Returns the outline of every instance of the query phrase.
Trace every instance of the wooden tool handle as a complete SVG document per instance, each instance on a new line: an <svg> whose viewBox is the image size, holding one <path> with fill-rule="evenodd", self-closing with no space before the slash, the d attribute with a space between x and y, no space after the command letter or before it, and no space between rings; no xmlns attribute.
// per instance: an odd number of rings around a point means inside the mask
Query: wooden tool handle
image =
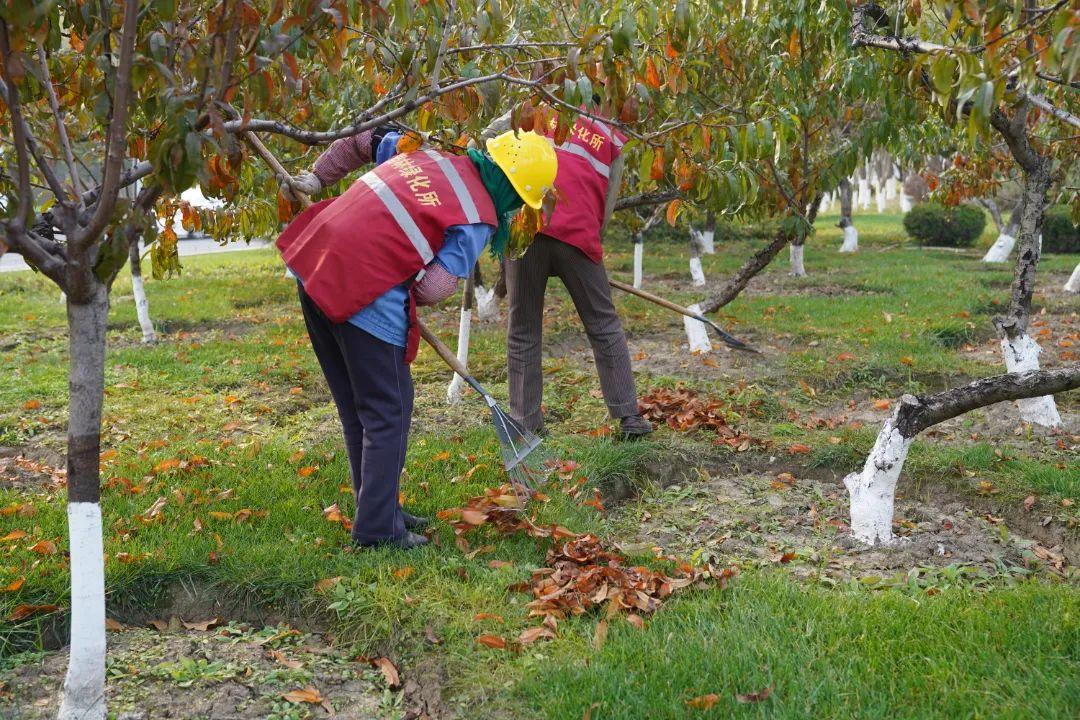
<svg viewBox="0 0 1080 720"><path fill-rule="evenodd" d="M648 292L619 281L609 279L609 284L613 287L637 296L661 306L679 313L694 319L701 319L701 315L693 312L688 309Z"/></svg>
<svg viewBox="0 0 1080 720"><path fill-rule="evenodd" d="M290 178L291 174L284 168L273 154L258 137L254 132L249 131L245 131L244 136L247 141L256 152L273 171L276 174L285 178ZM305 194L296 191L296 193L302 206L306 208L313 204L310 198Z"/></svg>
<svg viewBox="0 0 1080 720"><path fill-rule="evenodd" d="M421 320L417 319L419 330L422 337L453 370L464 379L470 380L471 376L468 369L460 362L456 356Z"/></svg>

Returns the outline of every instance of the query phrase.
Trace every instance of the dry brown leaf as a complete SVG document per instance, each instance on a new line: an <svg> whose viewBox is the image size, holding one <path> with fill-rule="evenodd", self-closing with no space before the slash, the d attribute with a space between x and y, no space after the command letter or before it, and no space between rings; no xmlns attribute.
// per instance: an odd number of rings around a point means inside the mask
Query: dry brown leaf
<svg viewBox="0 0 1080 720"><path fill-rule="evenodd" d="M182 622L183 627L189 630L204 632L221 624L224 620L220 617L215 617L204 621L194 622Z"/></svg>
<svg viewBox="0 0 1080 720"><path fill-rule="evenodd" d="M741 703L755 703L764 701L772 694L773 686L768 686L757 692L745 694L736 694L736 700Z"/></svg>
<svg viewBox="0 0 1080 720"><path fill-rule="evenodd" d="M382 673L389 689L397 689L400 685L400 676L397 668L389 658L385 657L378 657L371 661L371 664L379 669Z"/></svg>
<svg viewBox="0 0 1080 720"><path fill-rule="evenodd" d="M483 612L484 613L479 613L474 616L473 621L477 622L485 620L493 620L500 623L504 623L504 618L500 615L495 614Z"/></svg>
<svg viewBox="0 0 1080 720"><path fill-rule="evenodd" d="M496 649L506 649L506 641L501 637L488 634L477 636L477 642L486 646Z"/></svg>
<svg viewBox="0 0 1080 720"><path fill-rule="evenodd" d="M1023 506L1026 511L1031 511L1035 503L1036 499L1034 495L1029 495L1023 502Z"/></svg>
<svg viewBox="0 0 1080 720"><path fill-rule="evenodd" d="M603 645L605 643L608 631L608 625L607 620L600 620L598 623L594 633L593 644L594 649L600 649Z"/></svg>
<svg viewBox="0 0 1080 720"><path fill-rule="evenodd" d="M337 576L335 577L327 578L317 581L315 585L315 590L321 593L325 593L338 584L344 578L341 576Z"/></svg>
<svg viewBox="0 0 1080 720"><path fill-rule="evenodd" d="M686 705L692 708L703 710L710 710L719 700L719 696L713 692L709 694L700 696L685 701Z"/></svg>
<svg viewBox="0 0 1080 720"><path fill-rule="evenodd" d="M497 569L507 567L513 567L514 563L509 561L497 560L491 560L488 564L491 569Z"/></svg>
<svg viewBox="0 0 1080 720"><path fill-rule="evenodd" d="M268 651L268 655L271 659L288 668L295 669L302 667L304 665L301 661L290 659L281 650L270 649Z"/></svg>
<svg viewBox="0 0 1080 720"><path fill-rule="evenodd" d="M873 402L873 407L877 410L885 411L889 409L891 405L891 399L880 399Z"/></svg>
<svg viewBox="0 0 1080 720"><path fill-rule="evenodd" d="M630 613L626 618L627 622L633 626L638 629L644 629L644 622L643 618L639 615L635 613Z"/></svg>
<svg viewBox="0 0 1080 720"><path fill-rule="evenodd" d="M788 447L788 452L791 454L806 454L812 452L812 449L808 446L804 444L800 443L794 443Z"/></svg>
<svg viewBox="0 0 1080 720"><path fill-rule="evenodd" d="M315 473L319 468L320 466L314 465L300 467L297 472L300 477L308 477Z"/></svg>
<svg viewBox="0 0 1080 720"><path fill-rule="evenodd" d="M415 571L414 567L410 566L404 566L392 572L393 576L399 580L404 580L410 577Z"/></svg>
<svg viewBox="0 0 1080 720"><path fill-rule="evenodd" d="M27 537L29 533L18 529L11 531L1 538L0 537L0 542L13 542Z"/></svg>
<svg viewBox="0 0 1080 720"><path fill-rule="evenodd" d="M31 551L41 555L52 555L57 553L57 547L52 541L46 540L42 540L27 548Z"/></svg>
<svg viewBox="0 0 1080 720"><path fill-rule="evenodd" d="M433 628L431 624L427 624L425 628L425 636L428 641L429 642L434 645L440 645L442 641L436 636Z"/></svg>
<svg viewBox="0 0 1080 720"><path fill-rule="evenodd" d="M555 639L555 633L549 628L542 626L525 629L518 637L519 642L523 645L531 644L540 639Z"/></svg>
<svg viewBox="0 0 1080 720"><path fill-rule="evenodd" d="M148 621L148 625L154 628L160 632L164 632L168 630L169 626L169 622L165 620L161 619L153 619Z"/></svg>
<svg viewBox="0 0 1080 720"><path fill-rule="evenodd" d="M107 631L114 632L119 632L124 630L125 626L117 621L111 618L106 618L105 623L105 627Z"/></svg>
<svg viewBox="0 0 1080 720"><path fill-rule="evenodd" d="M25 582L25 577L18 577L9 584L0 589L0 592L14 592L18 590L22 587Z"/></svg>
<svg viewBox="0 0 1080 720"><path fill-rule="evenodd" d="M282 694L281 697L287 701L293 703L298 703L319 704L323 702L323 698L318 690L309 685L304 690L295 690Z"/></svg>
<svg viewBox="0 0 1080 720"><path fill-rule="evenodd" d="M55 605L34 605L20 604L14 608L8 619L12 622L18 621L34 615L52 613L60 608Z"/></svg>

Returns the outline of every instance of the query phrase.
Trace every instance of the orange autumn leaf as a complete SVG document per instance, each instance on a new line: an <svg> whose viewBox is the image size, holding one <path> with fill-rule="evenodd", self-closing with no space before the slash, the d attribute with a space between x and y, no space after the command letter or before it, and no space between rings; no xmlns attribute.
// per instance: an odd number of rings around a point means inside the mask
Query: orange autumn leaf
<svg viewBox="0 0 1080 720"><path fill-rule="evenodd" d="M873 407L878 410L888 410L891 405L891 400L887 399L879 399L873 403Z"/></svg>
<svg viewBox="0 0 1080 720"><path fill-rule="evenodd" d="M477 642L494 649L506 649L506 641L502 637L486 634L477 637Z"/></svg>
<svg viewBox="0 0 1080 720"><path fill-rule="evenodd" d="M337 503L335 503L323 510L323 514L326 519L331 522L339 523L343 520L343 516Z"/></svg>
<svg viewBox="0 0 1080 720"><path fill-rule="evenodd" d="M796 443L788 446L788 452L791 454L804 454L809 453L813 450L808 446L801 443Z"/></svg>
<svg viewBox="0 0 1080 720"><path fill-rule="evenodd" d="M294 453L287 459L290 464L297 464L304 458L306 454L305 450L301 449Z"/></svg>
<svg viewBox="0 0 1080 720"><path fill-rule="evenodd" d="M22 406L24 410L36 410L41 407L41 403L38 399L33 399L25 402Z"/></svg>
<svg viewBox="0 0 1080 720"><path fill-rule="evenodd" d="M555 633L549 628L542 626L528 628L519 635L518 640L522 645L526 645L531 644L540 639L555 639Z"/></svg>
<svg viewBox="0 0 1080 720"><path fill-rule="evenodd" d="M500 623L504 622L504 618L500 615L490 613L483 612L476 614L473 619L475 623L484 620L493 620Z"/></svg>
<svg viewBox="0 0 1080 720"><path fill-rule="evenodd" d="M855 355L850 352L842 352L837 356L836 360L843 362L847 361L851 361L855 359Z"/></svg>
<svg viewBox="0 0 1080 720"><path fill-rule="evenodd" d="M306 466L299 468L297 472L299 476L305 478L310 476L316 472L320 467L316 465L312 465L310 466Z"/></svg>
<svg viewBox="0 0 1080 720"><path fill-rule="evenodd" d="M677 221L683 201L678 199L676 199L670 202L665 213L665 218L668 224L673 227L676 225Z"/></svg>
<svg viewBox="0 0 1080 720"><path fill-rule="evenodd" d="M645 84L651 89L658 89L661 87L661 83L657 69L654 60L650 57L646 59L645 78Z"/></svg>
<svg viewBox="0 0 1080 720"><path fill-rule="evenodd" d="M719 696L714 693L710 693L710 694L699 696L689 700L685 701L686 705L692 708L704 710L710 710L719 700Z"/></svg>
<svg viewBox="0 0 1080 720"><path fill-rule="evenodd" d="M281 697L287 701L293 703L299 703L318 704L324 701L319 691L310 685L302 690L295 690L282 694Z"/></svg>
<svg viewBox="0 0 1080 720"><path fill-rule="evenodd" d="M317 581L314 586L316 591L321 593L325 593L341 582L343 578L342 576L337 576L335 577L327 578Z"/></svg>
<svg viewBox="0 0 1080 720"><path fill-rule="evenodd" d="M153 473L157 474L180 467L180 460L176 458L171 458L162 461L156 464L153 469Z"/></svg>
<svg viewBox="0 0 1080 720"><path fill-rule="evenodd" d="M432 461L438 462L442 462L448 460L451 455L449 451L444 451L436 454L432 456Z"/></svg>
<svg viewBox="0 0 1080 720"><path fill-rule="evenodd" d="M7 535L0 537L0 542L13 542L19 540L28 536L28 533L22 530L11 530Z"/></svg>
<svg viewBox="0 0 1080 720"><path fill-rule="evenodd" d="M25 577L19 577L7 585L2 588L0 588L0 592L14 592L20 589L24 585L25 581Z"/></svg>
<svg viewBox="0 0 1080 720"><path fill-rule="evenodd" d="M772 687L770 686L759 691L745 694L736 694L736 700L741 703L755 703L764 701L772 694Z"/></svg>
<svg viewBox="0 0 1080 720"><path fill-rule="evenodd" d="M654 156L652 164L650 168L650 179L658 181L663 179L665 170L664 159L664 152L662 148L657 148L654 153Z"/></svg>
<svg viewBox="0 0 1080 720"><path fill-rule="evenodd" d="M57 550L56 544L48 540L41 540L29 548L30 551L42 555L51 555L56 554Z"/></svg>
<svg viewBox="0 0 1080 720"><path fill-rule="evenodd" d="M404 580L410 577L415 571L414 567L410 566L405 566L398 569L393 572L394 577L400 580Z"/></svg>
<svg viewBox="0 0 1080 720"><path fill-rule="evenodd" d="M9 616L9 621L14 622L39 614L45 614L55 612L60 608L56 605L33 605L21 604L16 606Z"/></svg>

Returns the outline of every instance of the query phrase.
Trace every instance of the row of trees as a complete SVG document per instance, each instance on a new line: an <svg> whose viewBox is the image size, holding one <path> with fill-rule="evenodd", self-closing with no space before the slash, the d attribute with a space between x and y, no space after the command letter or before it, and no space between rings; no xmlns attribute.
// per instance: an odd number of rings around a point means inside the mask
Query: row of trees
<svg viewBox="0 0 1080 720"><path fill-rule="evenodd" d="M13 0L0 8L0 102L2 106L0 251L15 250L65 293L70 343L68 469L72 580L72 646L61 717L104 718L105 632L99 460L109 288L140 240L156 241L150 258L158 275L177 270L176 237L168 221L159 234L157 221L181 209L186 224L230 241L272 235L295 209L276 193L276 181L244 145L249 133L261 133L275 152L297 167L309 164L316 147L393 120L410 126L438 146L462 146L493 117L512 107L514 126L527 129L555 117L559 134L568 132L577 113L605 116L631 138L623 209L660 205L667 220L710 214L771 223L776 233L700 308L710 313L730 302L786 246L797 272L824 193L838 190L876 148L903 149L937 112L942 136L975 150L993 133L1006 145L1025 182L1019 229L1020 258L1010 311L998 321L1009 369L1032 369L1032 344L1026 330L1038 256L1037 233L1046 199L1078 152L1055 128L1075 126L1078 12L1070 3L912 2L893 18L872 4L852 9L843 0L681 0L667 5L633 0L515 3L498 0L128 0ZM195 183L226 205L215 212L196 211L178 200ZM1024 388L1045 391L1039 376Z"/></svg>

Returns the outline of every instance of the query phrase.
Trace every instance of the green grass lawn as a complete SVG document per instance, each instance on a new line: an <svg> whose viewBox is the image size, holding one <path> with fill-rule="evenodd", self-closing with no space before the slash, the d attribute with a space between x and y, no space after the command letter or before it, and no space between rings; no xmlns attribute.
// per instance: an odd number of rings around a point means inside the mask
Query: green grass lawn
<svg viewBox="0 0 1080 720"><path fill-rule="evenodd" d="M178 582L196 587L240 616L268 607L293 621L323 628L351 653L389 655L408 678L415 668L437 667L447 714L470 718L883 717L1076 717L1080 712L1080 600L1075 572L1003 572L991 582L949 581L932 586L815 583L784 570L734 559L744 570L726 584L681 591L638 628L613 615L606 641L596 637L601 615L589 613L560 622L556 639L509 651L478 645L481 633L513 638L538 622L527 615L528 596L508 589L545 565L546 541L481 531L460 548L446 522L435 523L432 544L417 552L353 551L342 528L323 514L333 503L351 514L347 465L333 408L304 331L294 292L272 250L185 259L183 277L148 282L151 310L164 341L141 347L128 277L119 278L112 294L102 466L109 613L130 623L161 613ZM993 338L990 319L1008 299L1009 266L984 267L979 247L962 254L907 246L896 215L859 215L860 253L840 256L835 217L823 217L806 253L807 279L788 278L784 256L745 295L719 312L725 325L767 351L762 359L718 354L716 368L678 348L682 321L633 297L616 298L637 360L639 390L682 384L725 399L730 421L762 443L743 456L762 467L778 454L800 475L849 472L861 465L885 412L872 413L873 400L941 388L1002 370L998 359L985 352ZM609 423L576 316L562 287L552 280L545 317L545 387L552 456L580 464L575 475L606 491L644 486L674 465L687 472L740 458L702 436L661 430L651 442L622 446L602 434ZM942 437L915 443L905 474L913 495L944 493L988 503L987 513L1014 512L1028 495L1036 495L1071 549L1077 545L1080 474L1074 438L1040 439L1013 423L1006 432L979 416ZM25 653L63 638L68 585L64 493L45 467L0 460L0 539L0 588L0 669L30 661ZM0 446L62 468L66 388L66 333L57 291L38 275L0 274ZM407 507L429 516L504 481L485 409L473 394L457 407L445 406L446 369L425 349L415 365L417 409L402 490ZM615 503L603 513L564 492L561 481L537 507L538 521L598 535L637 562L665 569ZM690 285L686 245L646 241L646 287L684 303L702 299ZM1075 361L1076 301L1053 288L1039 291L1046 364ZM473 338L471 368L499 397L506 398L503 326L484 324ZM724 244L704 260L706 275L715 286L753 250L753 241ZM629 278L633 248L615 240L606 259L612 276ZM457 328L454 301L428 313L433 328L449 340ZM854 409L867 414L864 423L808 427L806 419ZM1040 266L1043 277L1062 282L1078 258L1049 255ZM7 622L18 605L59 605L61 611ZM1076 392L1057 398L1065 417L1076 419ZM712 710L690 707L687 700L716 693ZM772 688L763 702L741 703L735 697ZM403 714L401 700L384 703L386 718ZM797 441L812 451L795 457L783 451Z"/></svg>

